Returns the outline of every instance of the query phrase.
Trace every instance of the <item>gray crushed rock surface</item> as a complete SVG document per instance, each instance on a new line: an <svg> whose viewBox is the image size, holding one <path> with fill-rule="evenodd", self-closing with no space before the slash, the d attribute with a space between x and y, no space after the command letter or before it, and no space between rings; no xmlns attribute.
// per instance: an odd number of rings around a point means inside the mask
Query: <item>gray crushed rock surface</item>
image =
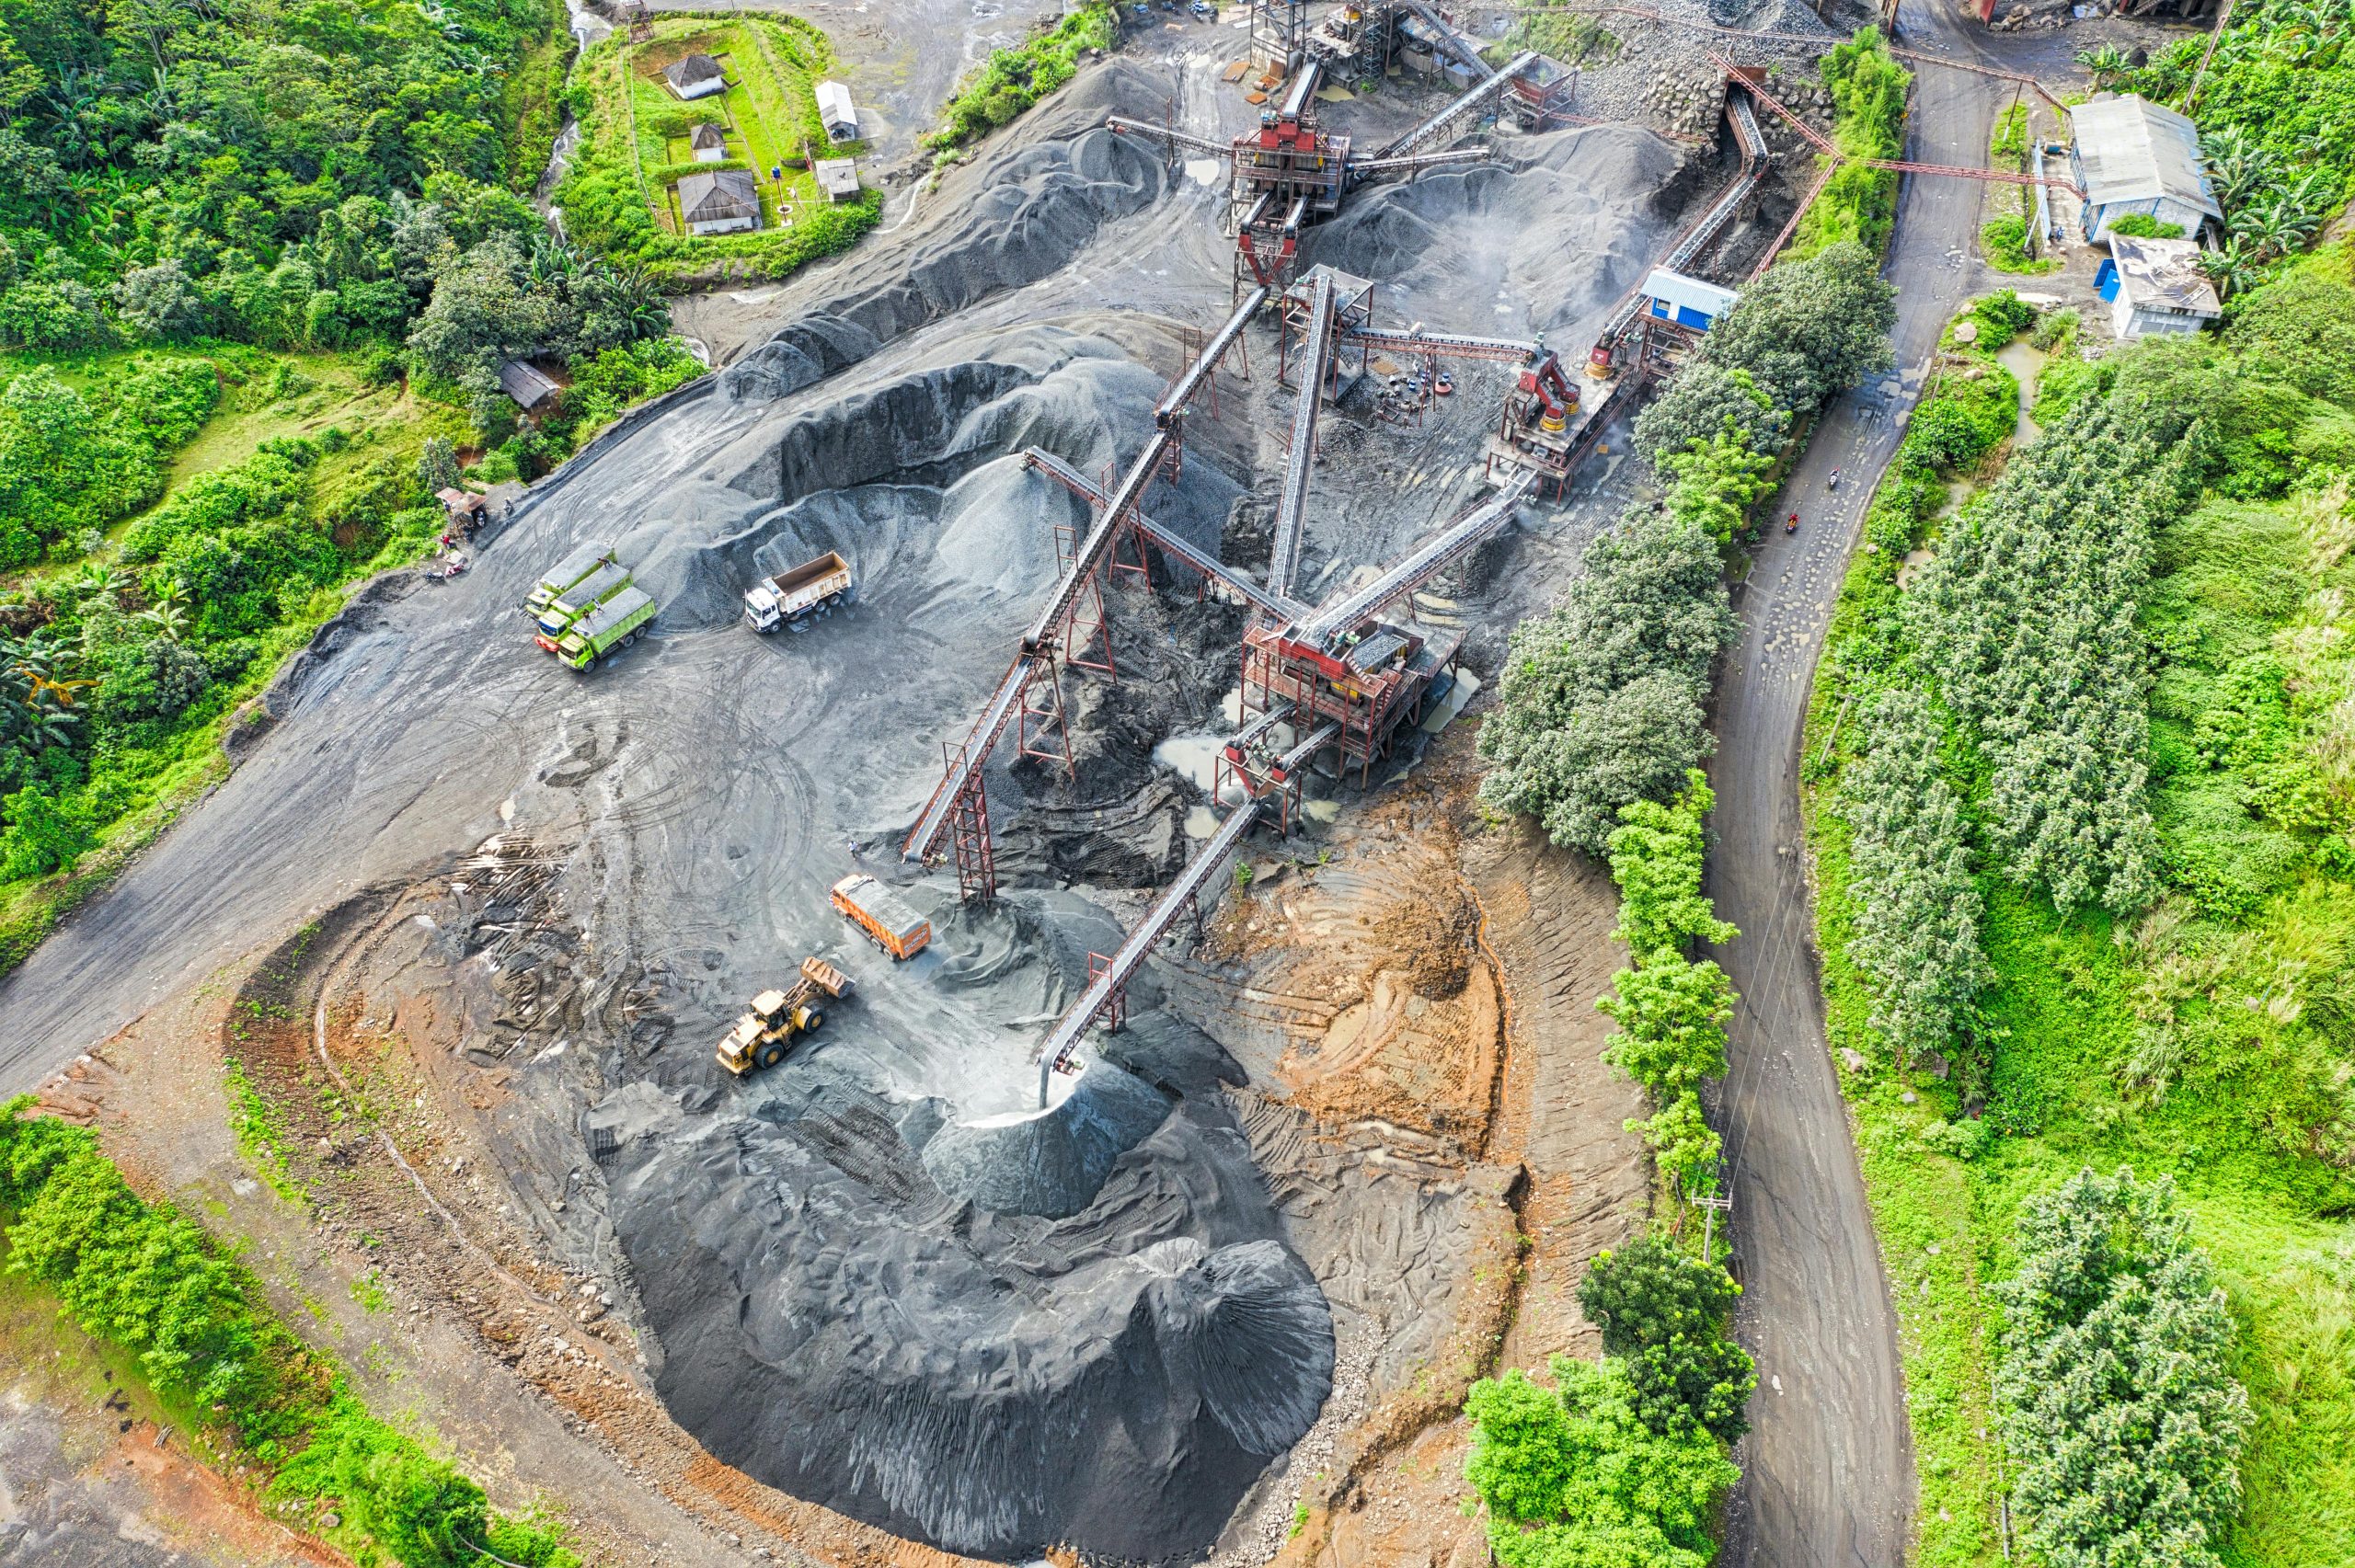
<svg viewBox="0 0 2355 1568"><path fill-rule="evenodd" d="M1187 1559L1212 1548L1270 1462L1312 1430L1333 1386L1335 1310L1302 1256L1347 1257L1358 1188L1313 1223L1278 1208L1215 1082L1241 1076L1220 1046L1160 1008L1150 982L1071 1096L1038 1117L1032 1047L1136 910L1133 895L1185 853L1178 806L1143 752L1155 715L1088 696L1078 795L1035 766L993 766L990 794L1016 883L994 912L960 911L948 876L916 876L890 855L1057 571L1052 525L1085 521L1076 502L1018 461L1034 443L1096 475L1134 455L1175 356L1173 323L1206 328L1226 314L1231 246L1216 226L1223 193L1097 128L1111 107L1200 129L1241 130L1246 107L1212 86L1225 38L1162 74L1122 62L1090 70L1002 150L952 173L915 223L779 292L766 342L535 494L456 583L362 595L269 698L271 722L226 784L0 987L0 1076L29 1083L144 1004L373 881L415 879L504 828L565 849L561 902L584 992L654 986L663 1027L547 1049L482 1041L518 1078L516 1141L549 1173L581 1168L559 1226L612 1269L667 1405L717 1456L783 1489L949 1550L1011 1557L1062 1540L1105 1558ZM1702 155L1627 128L1498 138L1511 166L1367 190L1309 254L1381 279L1384 315L1459 332L1543 332L1577 351L1671 229ZM1474 493L1494 391L1475 373L1425 429L1356 429L1338 415L1305 552L1320 594L1424 537ZM515 607L544 563L591 539L615 544L663 608L654 636L584 680L533 649ZM1231 611L1178 629L1129 589L1114 598L1126 691L1150 689L1163 734L1210 730L1235 665ZM1150 510L1206 550L1271 491L1281 443L1269 420L1204 424ZM853 971L860 989L787 1064L741 1085L716 1070L708 1047L747 997L816 953ZM861 601L806 635L757 638L736 623L744 585L831 548L852 560ZM856 941L825 893L854 864L893 879L937 928L932 948L901 967ZM1453 612L1475 628L1534 606L1561 569L1541 523L1511 546L1553 572L1488 571ZM1277 410L1263 337L1251 345L1255 395ZM1362 106L1370 121L1418 117L1388 96Z"/></svg>

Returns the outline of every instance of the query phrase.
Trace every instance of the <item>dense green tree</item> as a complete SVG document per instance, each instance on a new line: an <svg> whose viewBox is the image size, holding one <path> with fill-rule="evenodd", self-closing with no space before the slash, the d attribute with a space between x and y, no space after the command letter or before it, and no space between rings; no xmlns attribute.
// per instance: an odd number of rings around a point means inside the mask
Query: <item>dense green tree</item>
<svg viewBox="0 0 2355 1568"><path fill-rule="evenodd" d="M1870 979L1874 1007L1871 1022L1896 1047L1901 1064L1929 1050L1961 1055L1979 1031L1979 994L1994 978L1979 943L1982 898L1971 870L1959 799L1945 777L1938 755L1942 734L1935 715L1919 691L1898 688L1878 697L1866 718L1867 750L1843 777L1840 807L1855 830L1850 848L1854 885L1860 897L1857 931L1847 954ZM1974 1050L1966 1057L1974 1081L1984 1073Z"/></svg>
<svg viewBox="0 0 2355 1568"><path fill-rule="evenodd" d="M1622 1368L1556 1357L1551 1364L1557 1389L1543 1389L1516 1369L1475 1384L1465 1405L1475 1431L1465 1474L1488 1507L1490 1549L1504 1568L1706 1568L1715 1552L1709 1529L1719 1501L1740 1474L1705 1432L1665 1436L1649 1429L1635 1410L1636 1394Z"/></svg>
<svg viewBox="0 0 2355 1568"><path fill-rule="evenodd" d="M1739 1288L1721 1265L1690 1257L1654 1237L1597 1254L1579 1289L1579 1300L1588 1318L1602 1328L1605 1354L1620 1358L1635 1393L1635 1408L1648 1427L1664 1436L1684 1436L1697 1425L1730 1445L1748 1429L1743 1407L1757 1383L1752 1357L1724 1333Z"/></svg>
<svg viewBox="0 0 2355 1568"><path fill-rule="evenodd" d="M1751 506L1773 486L1768 476L1775 464L1771 455L1752 450L1746 435L1737 429L1726 429L1707 441L1694 440L1683 452L1661 453L1658 466L1671 481L1667 499L1668 513L1678 521L1697 526L1723 545L1729 544L1747 523Z"/></svg>
<svg viewBox="0 0 2355 1568"><path fill-rule="evenodd" d="M1621 826L1612 830L1607 841L1609 863L1622 897L1618 924L1613 934L1643 962L1660 951L1683 953L1693 941L1721 944L1740 934L1732 926L1717 919L1701 887L1706 849L1705 823L1715 799L1701 771L1689 770L1684 789L1669 804L1639 799L1620 808Z"/></svg>
<svg viewBox="0 0 2355 1568"><path fill-rule="evenodd" d="M2022 1207L2016 1240L2019 1266L1993 1290L2005 1313L1995 1387L2016 1475L2015 1501L2029 1545L2054 1568L2214 1568L2241 1498L2236 1465L2250 1421L2246 1395L2228 1372L2233 1327L2206 1254L2191 1243L2170 1182L2138 1183L2127 1170L2105 1179L2086 1170Z"/></svg>
<svg viewBox="0 0 2355 1568"><path fill-rule="evenodd" d="M1714 324L1706 340L1705 359L1725 369L1747 371L1780 408L1802 415L1813 412L1829 397L1892 364L1889 335L1895 322L1894 287L1881 278L1874 254L1860 244L1834 244L1809 259L1776 265L1747 287L1738 303Z"/></svg>
<svg viewBox="0 0 2355 1568"><path fill-rule="evenodd" d="M1633 429L1636 450L1659 467L1663 484L1674 477L1663 464L1663 458L1686 452L1694 441L1706 441L1729 433L1740 434L1753 452L1778 454L1787 437L1790 418L1744 369L1729 369L1705 357L1690 361L1637 416Z"/></svg>
<svg viewBox="0 0 2355 1568"><path fill-rule="evenodd" d="M1484 725L1478 749L1492 765L1480 794L1490 806L1536 816L1555 842L1602 854L1621 807L1635 799L1667 799L1707 750L1708 741L1700 703L1711 664L1735 634L1717 549L1704 531L1658 514L1639 511L1589 547L1586 569L1554 612L1522 623L1511 636L1499 711Z"/></svg>

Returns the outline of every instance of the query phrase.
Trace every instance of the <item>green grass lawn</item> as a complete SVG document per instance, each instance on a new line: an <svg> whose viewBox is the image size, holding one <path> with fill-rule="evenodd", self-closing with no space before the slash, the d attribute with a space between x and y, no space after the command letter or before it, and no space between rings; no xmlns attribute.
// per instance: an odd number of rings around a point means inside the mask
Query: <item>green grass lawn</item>
<svg viewBox="0 0 2355 1568"><path fill-rule="evenodd" d="M832 145L823 134L814 88L832 68L832 51L817 29L790 17L671 15L655 22L652 40L633 46L618 34L592 48L580 63L580 80L589 105L580 155L559 198L574 232L603 251L654 267L661 274L699 280L713 274L781 276L808 259L843 248L873 223L880 200L873 190L856 202L834 205L819 190L814 175L795 160L860 155L864 143ZM764 229L755 233L699 236L687 235L674 189L679 180L694 172L746 169L753 175L763 205ZM682 101L670 90L663 70L692 52L710 54L721 63L728 86L722 94ZM727 158L708 165L695 162L688 137L698 123L718 123L727 137Z"/></svg>

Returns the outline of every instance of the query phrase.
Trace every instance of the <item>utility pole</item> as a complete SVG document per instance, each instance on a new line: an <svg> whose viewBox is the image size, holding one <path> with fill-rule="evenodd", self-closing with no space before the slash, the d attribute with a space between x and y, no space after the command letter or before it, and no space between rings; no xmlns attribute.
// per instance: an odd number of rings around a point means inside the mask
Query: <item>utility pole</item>
<svg viewBox="0 0 2355 1568"><path fill-rule="evenodd" d="M1730 1197L1720 1193L1694 1197L1689 1201L1705 1210L1705 1230L1704 1257L1705 1265L1713 1262L1714 1220L1719 1212L1728 1213L1729 1225Z"/></svg>

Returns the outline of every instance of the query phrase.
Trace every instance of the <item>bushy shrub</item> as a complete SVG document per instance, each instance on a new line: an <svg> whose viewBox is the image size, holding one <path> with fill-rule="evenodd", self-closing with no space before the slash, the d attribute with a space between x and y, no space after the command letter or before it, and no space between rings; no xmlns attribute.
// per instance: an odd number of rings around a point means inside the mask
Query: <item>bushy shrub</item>
<svg viewBox="0 0 2355 1568"><path fill-rule="evenodd" d="M1578 1564L1658 1568L1706 1568L1716 1549L1709 1531L1719 1500L1740 1474L1705 1431L1668 1437L1653 1432L1637 1413L1635 1390L1616 1362L1598 1367L1557 1356L1550 1366L1557 1389L1545 1390L1516 1369L1475 1384L1465 1405L1475 1431L1465 1474L1487 1507L1489 1548L1503 1568L1559 1568Z"/></svg>
<svg viewBox="0 0 2355 1568"><path fill-rule="evenodd" d="M1634 1392L1634 1406L1646 1425L1660 1436L1682 1436L1700 1428L1730 1445L1748 1429L1743 1407L1757 1383L1752 1359L1724 1333L1740 1288L1721 1266L1684 1255L1658 1239L1648 1237L1596 1255L1579 1288L1579 1301L1588 1319L1601 1327L1605 1355L1620 1358Z"/></svg>
<svg viewBox="0 0 2355 1568"><path fill-rule="evenodd" d="M2106 225L2108 233L2131 238L2150 238L2175 239L2183 237L2185 231L2180 223L2161 222L2150 213L2127 213Z"/></svg>

